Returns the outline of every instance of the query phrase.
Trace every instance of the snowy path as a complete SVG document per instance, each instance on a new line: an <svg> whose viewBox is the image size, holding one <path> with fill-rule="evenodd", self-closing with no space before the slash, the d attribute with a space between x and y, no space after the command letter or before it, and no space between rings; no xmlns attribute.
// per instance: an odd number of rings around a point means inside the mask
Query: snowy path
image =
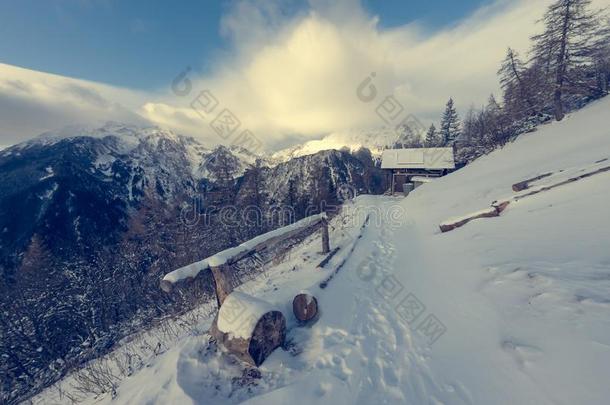
<svg viewBox="0 0 610 405"><path fill-rule="evenodd" d="M412 304L421 304L398 280L394 273L401 258L395 245L397 228L409 234L413 226L398 205L401 200L373 197L360 199L360 208L371 212L371 220L357 249L326 289L317 292L323 313L319 321L307 336L301 357L310 368L298 374L302 376L286 387L252 399L249 403L320 403L370 404L375 403L441 403L434 398L457 397L464 403L471 403L469 396L458 384L444 385L439 383L427 364L430 349L425 336L419 336L415 329L426 317L425 309ZM266 367L274 367L273 355ZM397 213L388 221L387 212Z"/></svg>

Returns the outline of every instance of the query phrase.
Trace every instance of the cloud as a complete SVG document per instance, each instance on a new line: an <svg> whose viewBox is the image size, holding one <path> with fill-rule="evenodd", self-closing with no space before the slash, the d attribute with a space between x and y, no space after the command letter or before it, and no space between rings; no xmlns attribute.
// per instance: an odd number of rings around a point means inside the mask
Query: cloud
<svg viewBox="0 0 610 405"><path fill-rule="evenodd" d="M529 46L529 37L541 28L535 24L552 0L500 0L439 31L429 32L426 27L416 23L384 29L376 16L368 14L357 0L310 0L308 8L295 11L290 2L280 1L245 0L236 2L221 22L221 33L231 44L227 50L208 63L213 69L204 76L198 76L192 71L186 71L184 77L168 78L168 89L174 80L174 91L164 90L148 94L0 65L0 137L11 134L30 135L74 120L107 119L151 122L201 139L210 144L231 142L243 129L251 130L271 151L297 139L316 138L328 133L358 128L371 128L385 125L376 110L386 96L394 96L403 108L402 115L413 114L426 124L437 120L448 97L453 97L461 111L485 102L490 94L500 92L496 73L508 45L525 54ZM229 110L240 127L229 137L220 137L210 125L219 112ZM215 108L210 112L193 109L203 90L207 90ZM358 87L368 78L365 88L375 87L378 97L365 103L357 95ZM610 0L594 0L596 6L610 5ZM176 76L185 68L176 66Z"/></svg>
<svg viewBox="0 0 610 405"><path fill-rule="evenodd" d="M76 124L88 124L112 120L141 124L150 123L136 112L150 95L87 81L34 71L0 63L0 144L13 144L46 131Z"/></svg>
<svg viewBox="0 0 610 405"><path fill-rule="evenodd" d="M279 2L250 1L238 2L232 12L223 19L223 34L235 42L233 53L217 61L212 74L199 78L189 75L194 92L188 96L169 98L158 104L148 104L143 114L151 120L170 124L172 115L182 117L198 90L209 89L223 107L229 108L239 120L242 128L250 129L271 148L282 143L288 133L311 138L326 133L355 128L376 127L385 125L375 110L384 97L394 95L404 109L403 114L413 113L426 123L437 120L448 98L453 97L462 111L485 102L491 93L498 93L499 89L496 72L508 46L526 53L529 46L529 37L537 31L536 21L543 13L550 0L532 2L528 0L501 1L478 10L472 15L448 28L427 34L425 28L415 23L389 29L381 28L377 17L367 14L356 0L334 1L312 0L308 11L286 16ZM372 72L379 98L364 104L355 94L358 87ZM192 117L199 133L213 139L215 135L206 121ZM610 1L598 0L598 4Z"/></svg>

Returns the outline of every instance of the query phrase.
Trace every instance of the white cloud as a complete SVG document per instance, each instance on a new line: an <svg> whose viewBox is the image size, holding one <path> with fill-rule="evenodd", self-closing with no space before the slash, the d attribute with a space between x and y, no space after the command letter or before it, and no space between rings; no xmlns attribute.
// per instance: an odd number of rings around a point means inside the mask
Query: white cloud
<svg viewBox="0 0 610 405"><path fill-rule="evenodd" d="M143 124L148 122L135 112L150 95L143 94L102 84L34 71L0 63L0 144L13 144L46 131L76 124L89 124L108 120L112 120Z"/></svg>
<svg viewBox="0 0 610 405"><path fill-rule="evenodd" d="M465 111L471 104L483 104L492 92L499 92L496 72L508 46L525 52L529 45L529 38L537 29L535 22L543 13L550 0L532 2L528 0L504 1L480 9L468 18L442 31L425 36L423 28L415 24L389 29L380 28L377 17L369 15L353 0L336 1L312 0L310 12L282 20L282 13L270 7L268 2L243 1L224 20L223 33L237 42L235 53L217 63L215 73L194 82L194 88L211 90L223 106L229 107L246 127L254 132L272 148L289 133L318 138L320 134L354 128L380 126L384 124L374 111L385 95L394 95L405 108L405 114L412 113L425 122L436 120L449 96L453 96L460 108ZM148 104L145 115L152 120L162 119L166 123L174 105L182 115L189 102L186 98L172 98L159 105ZM371 72L375 72L374 84L378 91L378 98L370 103L363 103L356 96L356 88ZM214 137L206 125L198 125L198 131Z"/></svg>
<svg viewBox="0 0 610 405"><path fill-rule="evenodd" d="M529 37L539 29L535 23L551 0L503 0L478 10L474 14L446 29L429 34L418 23L387 29L380 27L377 17L367 14L356 0L311 0L307 11L288 16L281 1L240 1L221 22L222 34L233 43L231 49L212 63L215 67L210 75L198 78L192 73L188 75L193 90L185 97L169 93L152 95L54 76L52 80L29 71L27 80L14 79L7 65L0 65L0 106L9 104L14 111L24 108L13 117L0 116L0 137L11 131L31 134L35 130L41 132L53 123L78 118L146 119L163 126L216 143L227 142L214 133L208 125L213 115L203 118L190 108L191 101L204 89L209 89L220 103L214 114L224 108L230 109L241 122L240 130L246 128L254 132L272 150L296 138L318 137L326 133L354 128L377 127L384 124L374 111L385 95L394 95L409 113L413 113L426 123L437 119L448 97L453 96L461 110L484 103L491 92L499 92L496 72L508 46L525 53L529 46ZM377 99L367 104L356 97L357 86L372 72L376 74L373 83L378 91ZM610 5L610 0L595 0L596 6ZM37 118L24 122L24 112Z"/></svg>

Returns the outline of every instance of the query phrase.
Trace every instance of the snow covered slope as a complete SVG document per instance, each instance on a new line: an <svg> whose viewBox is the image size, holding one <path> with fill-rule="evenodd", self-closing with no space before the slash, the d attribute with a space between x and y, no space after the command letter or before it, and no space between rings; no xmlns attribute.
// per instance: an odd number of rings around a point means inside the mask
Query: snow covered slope
<svg viewBox="0 0 610 405"><path fill-rule="evenodd" d="M210 349L207 335L187 336L166 353L149 359L149 366L122 381L114 403L154 403L217 404L247 401L251 404L371 404L375 403L446 404L606 404L610 395L610 275L610 216L606 213L610 198L610 172L606 172L512 203L500 217L476 220L448 233L440 233L437 225L447 218L479 210L499 198L512 195L511 185L546 172L582 168L610 157L609 98L603 99L566 118L563 122L550 124L450 175L420 187L405 198L361 196L332 222L331 244L342 248L324 270L314 268L321 258L318 240L311 240L297 249L288 260L266 274L239 289L283 307L290 328L288 350L275 351L260 369L260 376ZM289 308L292 296L304 288L317 296L322 314L312 327L298 328ZM344 264L323 290L319 285L345 260Z"/></svg>

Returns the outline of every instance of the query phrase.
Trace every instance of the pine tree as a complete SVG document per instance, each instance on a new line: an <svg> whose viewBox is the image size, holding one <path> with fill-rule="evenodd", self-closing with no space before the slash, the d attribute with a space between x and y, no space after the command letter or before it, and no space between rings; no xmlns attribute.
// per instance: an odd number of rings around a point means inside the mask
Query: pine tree
<svg viewBox="0 0 610 405"><path fill-rule="evenodd" d="M431 125L427 132L425 140L425 146L428 147L435 147L440 146L441 142L441 140L436 128L434 124L431 124Z"/></svg>
<svg viewBox="0 0 610 405"><path fill-rule="evenodd" d="M552 100L555 118L558 122L564 118L564 94L568 85L579 87L581 79L575 74L578 67L591 62L596 50L596 43L599 36L600 23L598 15L590 9L591 0L556 0L547 10L541 21L545 26L544 32L531 38L534 42L533 57L547 69L552 81Z"/></svg>
<svg viewBox="0 0 610 405"><path fill-rule="evenodd" d="M441 140L443 145L452 145L460 135L460 123L458 115L454 105L454 101L451 97L446 104L446 108L442 116L441 124L440 133Z"/></svg>

